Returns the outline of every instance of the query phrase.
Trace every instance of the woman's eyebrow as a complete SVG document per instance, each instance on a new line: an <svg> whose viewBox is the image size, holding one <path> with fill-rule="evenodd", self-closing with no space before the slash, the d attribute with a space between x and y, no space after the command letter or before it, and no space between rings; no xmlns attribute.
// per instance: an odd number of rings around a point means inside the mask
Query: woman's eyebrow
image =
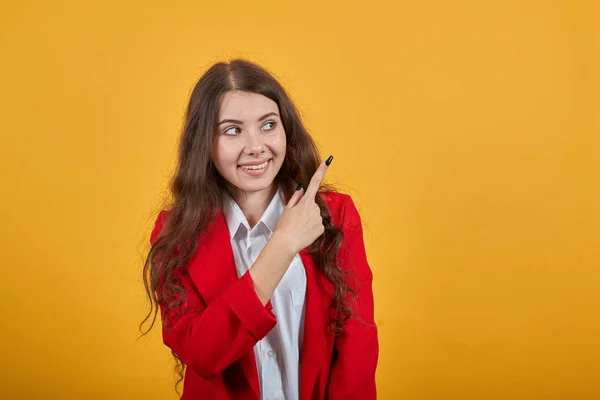
<svg viewBox="0 0 600 400"><path fill-rule="evenodd" d="M269 113L268 113L259 118L258 121L262 121L267 118L271 116L275 116L279 117L279 115L275 112L271 112Z"/></svg>
<svg viewBox="0 0 600 400"><path fill-rule="evenodd" d="M222 124L227 123L243 124L243 121L232 119L224 119L219 122L218 122L217 126ZM271 116L275 116L279 117L279 115L275 112L271 112L261 116L258 120L258 121L262 121L267 118Z"/></svg>
<svg viewBox="0 0 600 400"><path fill-rule="evenodd" d="M243 124L243 122L239 120L229 119L225 119L221 121L217 124L217 126L225 123L230 123Z"/></svg>

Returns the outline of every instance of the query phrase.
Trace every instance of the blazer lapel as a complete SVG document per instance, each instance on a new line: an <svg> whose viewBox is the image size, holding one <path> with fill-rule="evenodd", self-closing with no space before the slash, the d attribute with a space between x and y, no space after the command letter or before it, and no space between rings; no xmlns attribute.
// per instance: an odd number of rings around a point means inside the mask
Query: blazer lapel
<svg viewBox="0 0 600 400"><path fill-rule="evenodd" d="M215 300L226 290L228 286L235 282L238 278L235 262L228 229L222 211L219 211L212 223L201 236L195 254L188 267L188 272L207 306ZM257 399L260 399L260 390L256 362L253 349L251 349L238 361Z"/></svg>
<svg viewBox="0 0 600 400"><path fill-rule="evenodd" d="M326 323L323 310L322 299L317 279L317 272L313 261L306 248L300 252L301 259L304 265L306 272L307 282L303 348L300 357L301 361L300 370L300 400L311 400L320 367L325 353L326 345L325 335Z"/></svg>

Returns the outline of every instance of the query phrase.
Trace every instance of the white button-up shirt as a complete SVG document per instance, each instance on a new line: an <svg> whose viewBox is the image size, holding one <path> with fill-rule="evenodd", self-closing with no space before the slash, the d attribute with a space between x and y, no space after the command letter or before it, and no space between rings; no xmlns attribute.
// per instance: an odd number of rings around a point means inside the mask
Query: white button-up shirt
<svg viewBox="0 0 600 400"><path fill-rule="evenodd" d="M299 364L303 339L304 311L306 288L306 273L300 257L297 253L290 266L271 297L273 312L277 318L277 324L267 335L255 345L254 350L258 371L262 400L297 400L299 396L300 369ZM239 206L229 195L225 194L223 212L229 231L237 271L239 278L249 270L273 233L285 205L285 195L280 187L257 224L251 230L247 220Z"/></svg>

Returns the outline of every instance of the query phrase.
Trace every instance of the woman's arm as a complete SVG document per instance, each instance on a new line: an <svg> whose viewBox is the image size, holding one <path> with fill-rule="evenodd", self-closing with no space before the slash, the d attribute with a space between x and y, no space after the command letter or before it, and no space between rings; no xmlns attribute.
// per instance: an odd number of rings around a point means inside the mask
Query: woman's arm
<svg viewBox="0 0 600 400"><path fill-rule="evenodd" d="M275 231L248 272L234 282L216 299L206 306L187 272L178 271L177 276L186 293L185 303L172 310L165 312L165 305L161 305L161 314L163 322L163 341L190 368L203 378L208 379L220 373L243 356L276 325L276 321L269 299L290 265L295 255L303 248L311 244L324 230L319 208L313 200L327 166L323 164L315 174L305 194L302 189L295 192L286 206L280 218ZM164 225L165 213L159 215L151 239L152 244L156 240Z"/></svg>
<svg viewBox="0 0 600 400"><path fill-rule="evenodd" d="M324 230L319 208L315 202L315 197L328 164L323 162L312 177L305 193L303 189L298 190L293 194L280 217L275 231L248 272L234 282L216 299L206 306L188 274L179 272L177 276L186 291L185 303L165 314L165 306L161 304L161 314L163 321L163 342L174 351L184 363L202 377L208 379L220 373L244 355L275 326L276 322L269 299L296 255L299 251L312 243ZM161 211L151 236L151 243L155 241L162 230L166 213Z"/></svg>
<svg viewBox="0 0 600 400"><path fill-rule="evenodd" d="M204 379L209 379L220 373L232 364L240 359L276 325L276 316L271 312L272 307L267 297L266 305L259 297L250 273L245 274L229 286L221 295L207 306L199 294L195 285L187 273L178 271L176 276L186 292L185 303L165 313L165 304L161 304L161 315L163 324L163 341L187 366ZM265 271L274 269L285 271L291 262L293 256L288 257L284 246L280 246L274 241L267 244L253 266ZM161 212L151 236L151 244L156 240L164 224L165 212Z"/></svg>
<svg viewBox="0 0 600 400"><path fill-rule="evenodd" d="M344 207L342 222L342 228L344 232L344 240L340 252L339 261L341 266L352 271L359 283L358 290L358 295L352 307L355 314L345 325L346 333L335 340L335 349L337 353L337 359L332 366L331 378L327 397L331 400L349 399L372 400L376 399L375 373L378 359L378 343L377 330L374 320L374 305L372 287L372 273L367 261L363 237L363 232L359 214L351 198L348 198Z"/></svg>

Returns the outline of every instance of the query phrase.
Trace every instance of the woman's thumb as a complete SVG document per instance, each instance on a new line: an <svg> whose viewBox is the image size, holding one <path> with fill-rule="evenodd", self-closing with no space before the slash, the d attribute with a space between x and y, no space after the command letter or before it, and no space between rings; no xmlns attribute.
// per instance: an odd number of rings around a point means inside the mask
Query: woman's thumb
<svg viewBox="0 0 600 400"><path fill-rule="evenodd" d="M297 189L291 197L286 206L287 209L294 207L301 199L303 195L304 191L304 187L300 184Z"/></svg>

